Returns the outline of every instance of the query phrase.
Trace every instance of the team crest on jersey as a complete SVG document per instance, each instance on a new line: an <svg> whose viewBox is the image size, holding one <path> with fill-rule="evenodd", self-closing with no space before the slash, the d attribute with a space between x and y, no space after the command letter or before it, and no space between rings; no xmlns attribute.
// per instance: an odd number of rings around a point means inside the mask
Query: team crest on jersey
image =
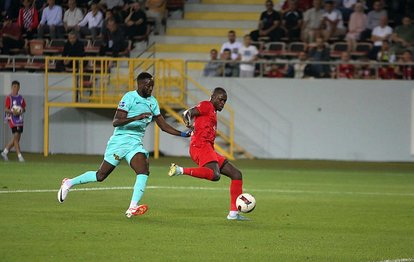
<svg viewBox="0 0 414 262"><path fill-rule="evenodd" d="M122 107L120 108L125 107L125 102L124 101L120 101L119 103L119 107Z"/></svg>
<svg viewBox="0 0 414 262"><path fill-rule="evenodd" d="M114 154L113 155L115 159L115 160L120 161L120 157L118 155Z"/></svg>

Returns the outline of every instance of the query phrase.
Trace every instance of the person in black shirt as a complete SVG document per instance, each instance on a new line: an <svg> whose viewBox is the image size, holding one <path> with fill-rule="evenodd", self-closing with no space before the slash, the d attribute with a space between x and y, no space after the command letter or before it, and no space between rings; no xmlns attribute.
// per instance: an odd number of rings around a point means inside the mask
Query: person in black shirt
<svg viewBox="0 0 414 262"><path fill-rule="evenodd" d="M271 0L267 0L265 4L266 6L266 11L262 12L260 18L258 30L255 30L250 33L251 39L254 41L258 41L260 37L268 37L270 41L274 42L275 41L280 41L283 36L285 35L284 31L281 27L281 18L279 12L273 9L273 3Z"/></svg>
<svg viewBox="0 0 414 262"><path fill-rule="evenodd" d="M118 26L114 18L111 18L107 20L107 28L105 28L103 34L102 33L103 41L103 45L100 50L100 55L103 56L108 53L111 53L112 58L113 57L118 57L120 52L126 49L127 47L127 43L124 38L124 34L120 28Z"/></svg>
<svg viewBox="0 0 414 262"><path fill-rule="evenodd" d="M85 56L84 47L83 43L82 43L78 40L77 35L75 31L70 31L68 34L68 39L65 44L64 48L62 52L62 57L83 57ZM57 71L72 71L73 69L73 64L71 60L58 60L56 66Z"/></svg>
<svg viewBox="0 0 414 262"><path fill-rule="evenodd" d="M126 36L131 40L133 40L135 36L136 37L145 36L147 33L147 28L148 26L147 21L147 17L144 11L141 10L141 7L139 2L133 2L130 6L130 10L128 15L125 19L124 21L126 30Z"/></svg>
<svg viewBox="0 0 414 262"><path fill-rule="evenodd" d="M298 41L300 37L303 18L302 12L298 10L298 5L296 1L294 0L289 0L288 3L288 10L285 11L283 15L282 20L283 27L290 42L291 41Z"/></svg>

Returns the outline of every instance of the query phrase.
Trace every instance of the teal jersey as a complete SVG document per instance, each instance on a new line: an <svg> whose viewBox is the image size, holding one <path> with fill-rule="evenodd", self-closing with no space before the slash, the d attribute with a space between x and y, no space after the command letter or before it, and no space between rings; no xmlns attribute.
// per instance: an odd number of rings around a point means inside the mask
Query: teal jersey
<svg viewBox="0 0 414 262"><path fill-rule="evenodd" d="M157 116L160 115L160 111L158 103L155 97L151 96L147 98L144 98L139 95L137 91L131 91L126 93L120 101L117 109L127 112L127 118L134 117L143 113L152 113L153 116ZM131 138L141 140L141 142L145 134L146 128L151 122L153 117L152 116L143 119L134 121L123 126L116 127L114 131L113 136L126 135Z"/></svg>

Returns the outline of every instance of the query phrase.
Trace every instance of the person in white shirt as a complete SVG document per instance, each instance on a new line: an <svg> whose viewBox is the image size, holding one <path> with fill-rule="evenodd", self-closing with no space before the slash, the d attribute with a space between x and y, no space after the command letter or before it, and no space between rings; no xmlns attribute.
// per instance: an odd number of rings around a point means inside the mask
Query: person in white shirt
<svg viewBox="0 0 414 262"><path fill-rule="evenodd" d="M340 11L336 9L334 9L334 6L333 1L325 1L325 11L322 18L321 28L322 30L322 35L325 41L328 41L329 38L335 36L341 36L345 35L346 31L346 28L344 27L342 15Z"/></svg>
<svg viewBox="0 0 414 262"><path fill-rule="evenodd" d="M97 0L93 0L91 4L91 9L85 16L82 21L78 23L78 25L77 29L80 30L82 36L91 35L92 40L95 40L96 38L100 33L100 31L102 27L103 19L103 15L99 10L98 2Z"/></svg>
<svg viewBox="0 0 414 262"><path fill-rule="evenodd" d="M373 60L376 60L378 52L380 51L384 40L390 41L392 36L393 30L389 25L388 27L388 20L387 16L384 16L380 18L380 24L373 29L371 36L371 40L374 44L372 45L374 45L369 54L369 58Z"/></svg>
<svg viewBox="0 0 414 262"><path fill-rule="evenodd" d="M255 67L255 63L254 65L253 61L257 60L257 56L259 53L257 49L254 45L251 45L251 39L250 35L245 35L244 38L243 44L239 51L239 60L246 63L240 63L240 77L254 77Z"/></svg>
<svg viewBox="0 0 414 262"><path fill-rule="evenodd" d="M68 32L74 29L76 29L77 24L82 21L84 17L82 10L76 6L76 0L68 0L68 6L69 8L65 11L64 15L63 20L64 27L66 32Z"/></svg>
<svg viewBox="0 0 414 262"><path fill-rule="evenodd" d="M220 53L221 57L223 57L223 53L225 49L230 49L231 51L231 59L236 61L239 55L239 51L242 46L242 45L240 42L236 41L236 35L235 31L231 30L228 33L228 42L223 43Z"/></svg>
<svg viewBox="0 0 414 262"><path fill-rule="evenodd" d="M43 9L41 20L38 27L38 38L43 39L45 33L49 33L51 39L59 38L63 38L63 23L62 16L63 14L61 6L55 4L55 0L48 0L48 6Z"/></svg>

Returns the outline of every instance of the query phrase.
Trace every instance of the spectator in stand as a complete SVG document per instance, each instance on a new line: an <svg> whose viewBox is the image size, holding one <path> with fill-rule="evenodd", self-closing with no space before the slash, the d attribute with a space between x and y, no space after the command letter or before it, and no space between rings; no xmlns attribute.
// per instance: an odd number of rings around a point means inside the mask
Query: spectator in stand
<svg viewBox="0 0 414 262"><path fill-rule="evenodd" d="M295 0L296 3L298 7L298 10L302 12L302 13L311 8L312 8L312 4L313 0ZM291 0L285 0L282 6L281 5L281 9L283 13L287 10L289 9L289 3L287 3Z"/></svg>
<svg viewBox="0 0 414 262"><path fill-rule="evenodd" d="M285 67L286 66L275 63L272 63L269 70L266 74L265 76L271 78L283 78L285 75Z"/></svg>
<svg viewBox="0 0 414 262"><path fill-rule="evenodd" d="M395 77L395 72L393 64L395 63L396 59L396 58L395 54L391 52L390 48L390 44L388 40L383 40L382 43L381 50L378 52L377 57L377 61L384 64L380 65L378 69L378 74L379 78L384 79L394 79Z"/></svg>
<svg viewBox="0 0 414 262"><path fill-rule="evenodd" d="M265 3L266 7L266 11L262 12L260 18L258 29L251 32L250 34L252 41L258 41L262 37L268 37L270 41L280 41L283 36L284 38L284 31L281 27L281 17L279 13L273 7L273 1L267 0Z"/></svg>
<svg viewBox="0 0 414 262"><path fill-rule="evenodd" d="M347 52L342 52L341 57L340 63L333 76L339 79L353 79L355 76L355 65L351 64L350 61L350 54Z"/></svg>
<svg viewBox="0 0 414 262"><path fill-rule="evenodd" d="M120 52L124 51L127 47L127 42L125 41L125 37L123 32L122 31L118 26L114 18L107 20L107 27L104 31L102 35L103 39L103 44L100 50L100 55L103 56L107 54L108 53L110 53L112 57L118 57Z"/></svg>
<svg viewBox="0 0 414 262"><path fill-rule="evenodd" d="M69 32L73 30L77 30L78 28L78 24L83 20L84 16L82 10L76 6L76 0L68 0L68 9L65 11L63 21L65 32Z"/></svg>
<svg viewBox="0 0 414 262"><path fill-rule="evenodd" d="M35 34L36 34L38 25L39 25L39 21L38 12L34 6L33 4L32 6L31 0L23 0L23 6L24 7L20 8L18 17L17 21L18 25L21 29L22 34L25 35L26 40L27 39L33 39Z"/></svg>
<svg viewBox="0 0 414 262"><path fill-rule="evenodd" d="M367 16L367 21L366 30L363 31L360 36L360 40L364 41L366 40L370 40L372 31L375 27L379 26L381 17L387 17L387 12L383 9L383 5L381 0L375 0L373 4L373 10L368 13Z"/></svg>
<svg viewBox="0 0 414 262"><path fill-rule="evenodd" d="M68 40L65 44L62 54L62 57L84 57L85 55L84 47L83 43L80 42L77 37L77 33L74 31L70 31L68 34ZM63 62L63 65L57 64L57 67L56 65L58 71L63 71L63 69L70 70L72 70L73 66L73 65L72 61L68 60L60 60L57 62Z"/></svg>
<svg viewBox="0 0 414 262"><path fill-rule="evenodd" d="M359 79L375 79L375 70L376 69L372 68L370 60L367 58L361 58L363 59L358 60L364 64L361 64L359 68L358 67L357 75Z"/></svg>
<svg viewBox="0 0 414 262"><path fill-rule="evenodd" d="M413 55L412 51L409 50L405 50L402 55L398 63L402 63L396 67L396 74L398 78L406 80L413 80L414 78L414 64Z"/></svg>
<svg viewBox="0 0 414 262"><path fill-rule="evenodd" d="M254 77L255 67L254 61L257 60L258 51L256 47L253 45L251 45L251 39L250 35L245 35L244 38L243 45L240 50L239 57L238 59L243 62L239 65L240 69L240 77Z"/></svg>
<svg viewBox="0 0 414 262"><path fill-rule="evenodd" d="M356 44L356 43L358 39L359 41L361 32L363 32L366 28L367 21L367 17L365 13L364 12L364 8L362 3L356 3L354 6L355 11L351 14L349 21L348 28L348 33L346 34L346 38L348 45L348 52L354 51Z"/></svg>
<svg viewBox="0 0 414 262"><path fill-rule="evenodd" d="M337 0L337 7L340 11L345 22L349 21L351 13L354 11L354 5L359 1L355 0L341 0L338 2Z"/></svg>
<svg viewBox="0 0 414 262"><path fill-rule="evenodd" d="M282 17L282 28L286 31L285 35L288 37L289 41L296 41L300 39L302 23L303 23L303 17L302 12L298 10L298 6L296 0L288 0L288 8L284 13Z"/></svg>
<svg viewBox="0 0 414 262"><path fill-rule="evenodd" d="M323 37L325 41L327 41L332 37L340 37L344 36L346 32L346 28L344 26L341 12L338 10L334 8L334 6L333 1L325 1L324 9L325 9L322 19L321 28L322 37Z"/></svg>
<svg viewBox="0 0 414 262"><path fill-rule="evenodd" d="M20 49L22 48L24 44L24 40L22 38L20 27L16 24L18 23L13 23L11 17L6 16L3 24L2 33L2 54L10 54L10 50L13 49Z"/></svg>
<svg viewBox="0 0 414 262"><path fill-rule="evenodd" d="M77 28L80 32L82 37L91 36L92 40L95 40L100 33L100 31L102 27L103 19L103 15L101 11L99 9L98 0L93 0L91 3L90 10L85 16L82 21L79 22Z"/></svg>
<svg viewBox="0 0 414 262"><path fill-rule="evenodd" d="M294 65L293 64L294 70L294 78L299 79L305 78L308 74L308 73L310 66L311 65L306 63L308 59L307 54L307 53L303 51L298 54L298 59L293 61L292 61Z"/></svg>
<svg viewBox="0 0 414 262"><path fill-rule="evenodd" d="M329 61L330 59L330 51L323 39L324 38L318 37L314 46L310 49L309 54L308 56L310 61L314 61L318 62ZM327 64L321 64L317 63L319 64L311 64L310 68L309 69L309 75L316 78L325 78L330 77L330 66Z"/></svg>
<svg viewBox="0 0 414 262"><path fill-rule="evenodd" d="M227 61L229 62L224 63L224 70L223 75L226 77L237 77L239 74L239 64L235 63L234 60L233 58L232 60L232 51L229 49L227 48L223 50L222 55L222 60Z"/></svg>
<svg viewBox="0 0 414 262"><path fill-rule="evenodd" d="M313 8L307 10L304 14L303 22L301 32L302 35L301 38L303 42L310 43L315 41L315 36L320 35L320 27L324 11L323 11L321 2L323 1L321 0L313 0Z"/></svg>
<svg viewBox="0 0 414 262"><path fill-rule="evenodd" d="M211 49L210 52L210 61L206 64L204 68L203 75L206 77L215 77L222 76L223 67L223 63L219 62L218 57L218 51L215 49Z"/></svg>
<svg viewBox="0 0 414 262"><path fill-rule="evenodd" d="M229 49L231 52L231 58L232 60L236 60L238 57L240 48L242 47L242 43L241 43L238 41L236 41L236 34L234 30L230 30L228 33L228 42L223 43L220 53L223 58L223 53L225 49Z"/></svg>
<svg viewBox="0 0 414 262"><path fill-rule="evenodd" d="M0 0L0 4L1 16L4 17L8 17L12 20L16 20L18 16L20 7L21 1L17 0Z"/></svg>
<svg viewBox="0 0 414 262"><path fill-rule="evenodd" d="M404 16L402 19L402 25L396 27L394 33L393 33L391 38L393 42L393 44L392 48L397 55L402 53L403 51L407 49L413 51L414 47L414 26L409 16Z"/></svg>
<svg viewBox="0 0 414 262"><path fill-rule="evenodd" d="M63 15L61 6L55 4L55 0L47 0L48 6L43 9L41 20L38 27L38 38L43 39L45 33L49 33L51 39L63 38L63 22L62 15Z"/></svg>
<svg viewBox="0 0 414 262"><path fill-rule="evenodd" d="M393 63L396 62L396 57L395 53L391 51L390 44L388 40L383 40L382 43L381 49L377 54L377 59L375 59L379 62Z"/></svg>
<svg viewBox="0 0 414 262"><path fill-rule="evenodd" d="M369 54L369 58L373 60L375 60L377 56L377 54L380 50L384 40L390 41L393 30L389 25L388 27L388 21L387 16L383 16L380 20L380 25L374 28L371 35L371 40L374 44Z"/></svg>
<svg viewBox="0 0 414 262"><path fill-rule="evenodd" d="M126 28L126 36L131 40L133 40L135 36L136 37L141 37L147 35L148 29L147 17L144 11L142 11L141 6L139 2L134 2L130 4L129 8L129 13L126 17L124 21Z"/></svg>
<svg viewBox="0 0 414 262"><path fill-rule="evenodd" d="M166 15L166 0L146 0L145 5L147 11L146 12L147 17L155 20L154 35L163 34L164 30L162 22Z"/></svg>

